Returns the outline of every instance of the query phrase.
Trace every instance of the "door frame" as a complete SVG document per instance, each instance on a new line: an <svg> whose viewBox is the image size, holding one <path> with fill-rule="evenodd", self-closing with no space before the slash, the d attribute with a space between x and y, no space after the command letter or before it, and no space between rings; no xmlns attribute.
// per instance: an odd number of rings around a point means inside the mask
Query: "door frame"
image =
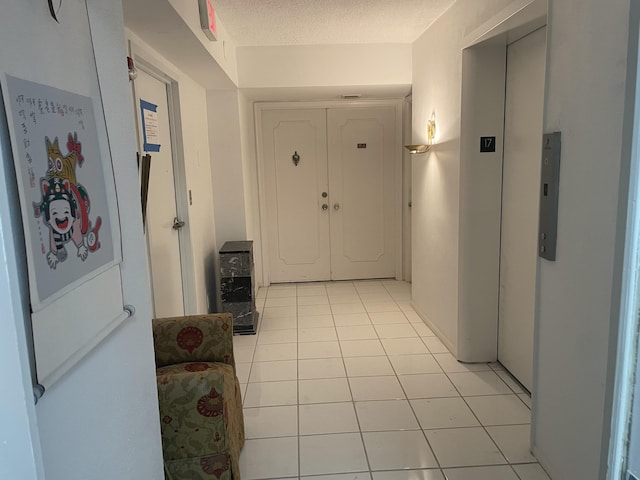
<svg viewBox="0 0 640 480"><path fill-rule="evenodd" d="M179 89L179 74L167 66L161 59L151 52L133 41L129 41L129 51L136 67L163 83L167 84L167 99L172 151L176 213L179 219L185 222L185 226L178 232L184 311L186 315L197 314L195 288L195 270L193 264L193 250L191 240L189 215L188 194L183 146ZM153 267L150 256L149 239L145 231L145 237L149 274ZM136 144L138 151L143 152L140 143L141 134L136 116ZM138 107L136 103L135 79L132 84L134 116L138 114ZM154 293L152 287L151 292L153 298Z"/></svg>
<svg viewBox="0 0 640 480"><path fill-rule="evenodd" d="M460 158L459 257L458 273L459 281L458 319L456 359L465 362L497 361L498 343L498 325L502 191L502 176L507 45L547 24L547 0L518 0L464 38L462 52L462 84ZM479 136L496 136L496 152L479 154ZM533 390L536 390L538 306L534 313L534 333ZM545 73L545 92L548 77Z"/></svg>
<svg viewBox="0 0 640 480"><path fill-rule="evenodd" d="M254 124L256 140L257 162L258 201L260 228L263 284L268 287L270 283L268 224L265 165L262 140L262 111L268 110L323 109L354 108L360 108L390 106L395 108L396 143L402 146L403 104L403 99L390 99L378 100L372 99L370 100L338 100L294 102L255 102L254 107ZM402 152L399 147L395 157L395 185L396 189L395 202L396 226L395 279L403 279L403 241L404 235L402 206L404 193L403 184L403 175Z"/></svg>

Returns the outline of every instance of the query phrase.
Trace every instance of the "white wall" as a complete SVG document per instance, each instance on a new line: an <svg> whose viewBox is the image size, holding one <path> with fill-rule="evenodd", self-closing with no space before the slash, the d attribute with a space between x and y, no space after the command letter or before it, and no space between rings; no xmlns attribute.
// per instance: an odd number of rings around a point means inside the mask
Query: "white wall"
<svg viewBox="0 0 640 480"><path fill-rule="evenodd" d="M254 257L256 285L264 285L262 266L263 265L262 256L258 180L257 158L254 116L254 104L240 89L239 94L240 131L242 144L243 175L245 200L245 213L247 233L247 238L254 241Z"/></svg>
<svg viewBox="0 0 640 480"><path fill-rule="evenodd" d="M238 84L240 88L268 87L296 87L366 85L411 85L411 46L407 44L379 44L377 45L328 45L241 47L237 48Z"/></svg>
<svg viewBox="0 0 640 480"><path fill-rule="evenodd" d="M35 408L29 403L34 402L25 385L25 361L26 347L21 325L25 321L18 306L21 286L12 261L17 260L19 269L25 268L23 255L18 247L7 240L13 233L9 225L6 209L2 209L2 241L0 247L11 260L7 270L11 284L0 286L1 298L13 302L3 306L3 321L14 320L16 328L8 328L2 340L11 343L9 364L3 364L3 369L21 367L8 376L9 386L20 399L14 397L11 426L17 429L15 443L33 441L31 449L25 443L17 449L15 460L24 459L26 465L11 471L2 478L35 478L41 461L47 479L119 478L124 479L163 479L150 316L151 308L147 278L140 209L123 207L120 211L123 254L122 274L124 301L136 307L137 313L114 332L48 391ZM133 118L129 113L131 107L126 69L124 62L125 52L122 12L119 3L90 0L88 4L99 20L92 37L106 73L102 79L102 92L120 207L139 204L136 163L132 154L135 150ZM74 57L60 47L69 34L69 25L59 25L51 19L46 8L41 3L12 0L3 4L0 39L4 47L0 52L0 65L16 73L51 82L51 72ZM6 151L6 137L1 137L2 149ZM3 154L2 160L4 167L10 159ZM37 424L37 436L32 430ZM75 6L68 4L65 11Z"/></svg>
<svg viewBox="0 0 640 480"><path fill-rule="evenodd" d="M5 114L2 99L0 95L0 186L0 239L0 329L3 333L0 337L0 383L2 387L0 391L0 478L17 478L27 480L43 479L44 475L37 422L32 396L32 381L27 340L28 336L23 319L28 316L28 289L25 265L24 243L19 216L11 207L18 194Z"/></svg>
<svg viewBox="0 0 640 480"><path fill-rule="evenodd" d="M624 172L621 167L629 1L593 2L549 1L547 88L544 132L563 131L557 262L541 261L539 279L537 353L535 370L533 440L536 454L555 479L604 479L609 419L608 391L610 383L607 370L614 352L609 350L610 329L615 330L618 272L614 267L619 261L616 240L620 233L619 208L624 208ZM461 38L513 1L458 1L414 43L413 140L424 140L423 126L434 110L439 124L436 151L414 161L413 201L414 227L413 298L416 305L454 347L457 336L458 275L460 200L460 110ZM430 53L430 61L424 66L417 59Z"/></svg>
<svg viewBox="0 0 640 480"><path fill-rule="evenodd" d="M541 262L539 277L538 365L535 373L535 408L534 443L536 452L556 478L603 478L607 444L601 437L608 434L609 418L607 366L616 356L608 350L610 327L615 329L618 294L612 286L620 282L614 266L620 253L615 251L616 234L620 234L617 209L625 207L624 184L629 172L621 171L622 141L630 0L585 3L579 0L550 2L549 23L548 89L545 110L545 132L562 131L557 256L557 262Z"/></svg>
<svg viewBox="0 0 640 480"><path fill-rule="evenodd" d="M506 0L486 0L482 2L458 0L413 44L413 112L412 119L414 143L424 143L426 139L426 123L435 113L437 130L434 150L426 155L413 155L412 190L413 201L412 214L412 297L415 308L440 335L445 343L455 352L457 345L458 299L460 180L460 134L462 43L465 36L510 2Z"/></svg>
<svg viewBox="0 0 640 480"><path fill-rule="evenodd" d="M215 218L210 159L209 140L210 130L208 124L206 90L150 46L133 32L127 30L127 36L134 51L157 69L178 83L179 97L179 125L182 138L181 148L183 153L185 173L185 192L191 191L192 204L188 205L188 225L191 241L191 248L193 259L193 285L195 293L195 304L192 313L205 313L215 308L215 255L217 251Z"/></svg>
<svg viewBox="0 0 640 480"><path fill-rule="evenodd" d="M242 145L240 130L240 123L239 100L237 90L210 90L207 94L207 102L209 125L208 133L211 152L212 180L214 195L217 243L221 248L225 241L240 240L245 240L247 235L244 188Z"/></svg>

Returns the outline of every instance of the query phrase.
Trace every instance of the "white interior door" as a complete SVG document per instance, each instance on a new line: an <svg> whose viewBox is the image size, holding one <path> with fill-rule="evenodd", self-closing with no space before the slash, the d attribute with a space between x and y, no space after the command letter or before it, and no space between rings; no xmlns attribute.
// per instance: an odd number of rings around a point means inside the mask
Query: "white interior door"
<svg viewBox="0 0 640 480"><path fill-rule="evenodd" d="M505 116L500 275L499 324L498 359L529 391L532 383L533 343L537 265L537 246L541 152L544 94L546 29L542 28L509 45L507 51L507 70Z"/></svg>
<svg viewBox="0 0 640 480"><path fill-rule="evenodd" d="M395 107L390 107L330 109L328 113L328 141L331 208L331 270L333 280L396 277L396 157L400 151L396 137Z"/></svg>
<svg viewBox="0 0 640 480"><path fill-rule="evenodd" d="M137 122L139 127L139 149L145 153L142 122L141 100L157 106L157 123L159 152L150 151L151 161L146 219L146 230L154 299L155 316L160 317L185 315L179 233L174 227L174 221L177 217L173 154L167 84L139 68L135 84Z"/></svg>
<svg viewBox="0 0 640 480"><path fill-rule="evenodd" d="M262 147L265 169L265 179L268 220L268 233L270 282L321 281L331 279L329 245L329 196L327 170L326 117L324 108L304 110L269 110L262 113Z"/></svg>

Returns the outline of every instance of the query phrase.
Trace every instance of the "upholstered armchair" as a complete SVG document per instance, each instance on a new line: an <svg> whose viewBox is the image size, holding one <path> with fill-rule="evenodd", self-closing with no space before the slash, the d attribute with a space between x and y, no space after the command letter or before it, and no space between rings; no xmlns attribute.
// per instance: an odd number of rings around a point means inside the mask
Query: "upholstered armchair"
<svg viewBox="0 0 640 480"><path fill-rule="evenodd" d="M153 329L163 451L165 466L171 480L240 480L238 459L244 442L244 427L240 387L235 371L232 337L232 315L228 313L153 319Z"/></svg>

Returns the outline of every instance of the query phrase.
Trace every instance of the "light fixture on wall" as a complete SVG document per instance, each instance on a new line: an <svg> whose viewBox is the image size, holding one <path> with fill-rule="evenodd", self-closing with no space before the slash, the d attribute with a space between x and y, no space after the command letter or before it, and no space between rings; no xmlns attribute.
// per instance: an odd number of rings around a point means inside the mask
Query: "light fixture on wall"
<svg viewBox="0 0 640 480"><path fill-rule="evenodd" d="M427 144L407 145L405 147L409 152L411 154L418 154L425 153L429 151L433 145L436 130L435 115L432 115L432 117L427 123Z"/></svg>

